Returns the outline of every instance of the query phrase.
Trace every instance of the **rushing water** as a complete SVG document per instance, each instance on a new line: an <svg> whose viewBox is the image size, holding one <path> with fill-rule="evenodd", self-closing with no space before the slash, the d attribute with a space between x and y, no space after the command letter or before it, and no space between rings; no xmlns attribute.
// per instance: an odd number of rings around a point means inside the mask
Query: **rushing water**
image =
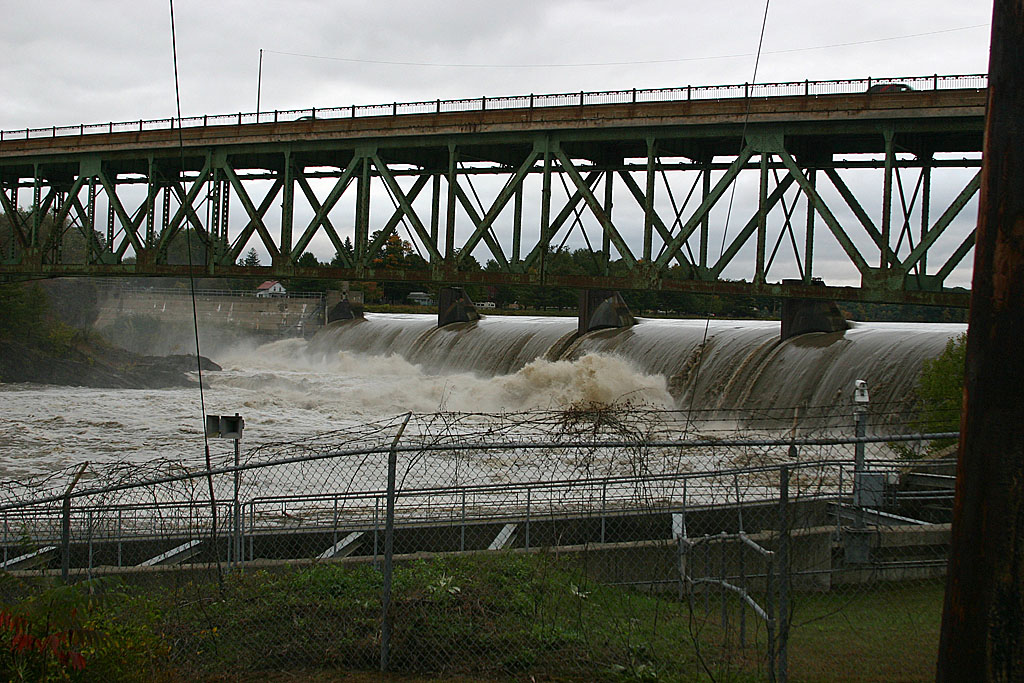
<svg viewBox="0 0 1024 683"><path fill-rule="evenodd" d="M854 379L867 379L875 402L897 401L909 395L923 359L939 354L948 339L963 330L963 325L859 324L845 333L812 334L779 343L777 322L704 320L645 320L631 329L596 331L574 341L575 318L489 316L484 320L437 329L434 315L367 315L367 319L334 323L309 342L294 338L260 346L202 349L225 369L205 374L205 413L240 413L246 418L245 445L286 441L390 417L407 410L493 412L628 401L657 408L713 407L755 411L775 407L816 406L845 401ZM146 461L156 458L196 460L203 454L199 389L127 390L0 384L0 478L10 479L42 473L81 462ZM228 451L230 442L214 442L216 451Z"/></svg>
<svg viewBox="0 0 1024 683"><path fill-rule="evenodd" d="M475 323L463 323L437 329L433 315L368 316L367 319L334 323L314 338L310 351L324 359L342 351L374 355L397 354L431 374L470 372L482 377L494 377L519 372L539 358L577 362L594 354L624 359L641 375L663 377L677 407L757 409L831 405L848 394L855 378L867 380L875 403L891 403L906 399L912 390L923 360L939 354L949 338L965 330L961 324L855 323L852 329L841 333L811 333L780 342L778 321L642 319L636 327L595 331L572 341L576 326L575 318L512 317L494 316ZM620 396L632 389L624 384Z"/></svg>

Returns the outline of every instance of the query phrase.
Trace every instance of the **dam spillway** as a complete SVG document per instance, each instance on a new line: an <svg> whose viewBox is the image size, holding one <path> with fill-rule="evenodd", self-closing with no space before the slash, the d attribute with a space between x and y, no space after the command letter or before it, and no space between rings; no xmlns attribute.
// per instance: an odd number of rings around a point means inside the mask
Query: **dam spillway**
<svg viewBox="0 0 1024 683"><path fill-rule="evenodd" d="M577 337L575 317L490 316L474 322L437 327L435 316L367 314L366 319L332 322L309 343L308 352L324 358L340 351L377 356L397 356L431 374L471 373L481 378L514 374L535 363L575 362L589 355L621 358L641 373L662 378L677 408L692 406L707 409L755 411L847 404L854 379L867 380L874 404L889 405L910 401L923 361L939 355L949 339L964 331L962 324L853 323L850 330L828 333L809 333L781 341L777 321L642 318L634 327L593 331Z"/></svg>

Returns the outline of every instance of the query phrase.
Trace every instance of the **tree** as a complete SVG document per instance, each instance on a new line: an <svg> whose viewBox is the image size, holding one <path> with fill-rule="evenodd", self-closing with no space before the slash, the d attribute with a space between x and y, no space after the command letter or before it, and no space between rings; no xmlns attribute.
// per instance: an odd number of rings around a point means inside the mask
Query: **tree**
<svg viewBox="0 0 1024 683"><path fill-rule="evenodd" d="M0 338L16 338L28 341L41 338L45 333L45 315L48 310L47 298L38 285L4 284L0 286Z"/></svg>
<svg viewBox="0 0 1024 683"><path fill-rule="evenodd" d="M329 283L325 280L307 279L291 279L287 284L289 290L294 291L317 292L325 292ZM296 262L296 266L300 268L317 268L322 265L318 260L315 255L310 252L304 252Z"/></svg>
<svg viewBox="0 0 1024 683"><path fill-rule="evenodd" d="M329 265L338 268L345 267L346 263L342 256L346 257L350 264L354 259L354 248L350 237L346 236L341 246L341 250L336 252Z"/></svg>
<svg viewBox="0 0 1024 683"><path fill-rule="evenodd" d="M257 267L261 265L261 260L255 248L250 248L243 258L239 261L238 265L245 267Z"/></svg>
<svg viewBox="0 0 1024 683"><path fill-rule="evenodd" d="M106 248L106 239L100 231L93 230L90 238L87 231L78 221L66 216L61 224L57 225L54 212L50 211L40 217L37 240L41 247L50 247L43 254L44 261L49 263L80 264L95 262ZM0 255L12 254L16 258L20 257L22 249L14 234L12 223L12 216L0 212ZM32 215L30 211L18 208L15 220L26 231L32 222ZM55 231L59 231L59 239L52 239Z"/></svg>
<svg viewBox="0 0 1024 683"><path fill-rule="evenodd" d="M926 360L923 364L917 390L917 421L914 426L926 432L959 431L963 394L964 375L966 359L966 332L948 341L942 353L934 359Z"/></svg>
<svg viewBox="0 0 1024 683"><path fill-rule="evenodd" d="M166 263L170 265L206 265L208 256L208 245L197 231L191 228L185 228L176 232L168 242L166 249Z"/></svg>

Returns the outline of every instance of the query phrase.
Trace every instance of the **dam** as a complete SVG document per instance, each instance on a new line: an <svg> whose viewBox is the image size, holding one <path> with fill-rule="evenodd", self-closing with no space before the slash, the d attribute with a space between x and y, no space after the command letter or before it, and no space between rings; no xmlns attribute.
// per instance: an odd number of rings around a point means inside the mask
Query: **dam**
<svg viewBox="0 0 1024 683"><path fill-rule="evenodd" d="M632 327L596 330L578 336L575 318L524 316L489 316L476 321L437 327L435 316L366 314L366 318L332 322L312 338L306 353L324 360L341 351L379 357L396 356L437 376L465 373L487 378L540 372L541 363L574 363L593 355L620 358L642 375L662 378L675 408L697 407L703 410L740 411L755 414L773 410L814 409L835 405L847 418L854 379L864 379L872 389L872 404L888 410L911 399L923 361L939 354L949 340L966 329L962 324L853 323L847 331L803 334L781 341L778 321L750 320L642 318Z"/></svg>

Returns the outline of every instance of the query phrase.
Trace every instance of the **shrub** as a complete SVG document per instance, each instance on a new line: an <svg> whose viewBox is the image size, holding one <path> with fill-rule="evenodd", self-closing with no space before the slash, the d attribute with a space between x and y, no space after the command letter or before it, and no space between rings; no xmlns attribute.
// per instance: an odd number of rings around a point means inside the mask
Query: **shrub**
<svg viewBox="0 0 1024 683"><path fill-rule="evenodd" d="M964 374L966 358L966 332L949 340L943 352L936 358L924 361L917 390L917 420L915 427L925 432L959 431L963 392Z"/></svg>
<svg viewBox="0 0 1024 683"><path fill-rule="evenodd" d="M29 597L0 606L0 674L12 681L81 680L144 680L152 670L151 664L166 651L147 625L135 618L129 619L117 615L117 608L123 605L126 595L110 589L108 583L97 579L70 586L56 584Z"/></svg>

